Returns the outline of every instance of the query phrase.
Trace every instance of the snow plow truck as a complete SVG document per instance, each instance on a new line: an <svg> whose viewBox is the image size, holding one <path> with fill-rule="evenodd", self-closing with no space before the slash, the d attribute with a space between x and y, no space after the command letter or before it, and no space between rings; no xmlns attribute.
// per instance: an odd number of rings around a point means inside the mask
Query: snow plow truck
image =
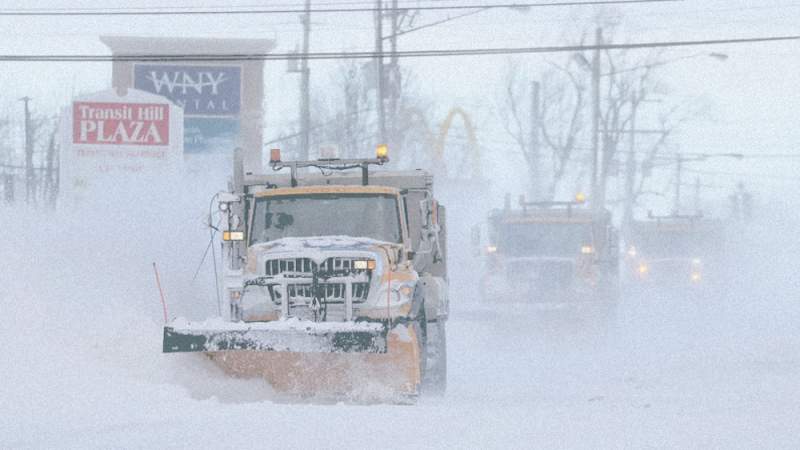
<svg viewBox="0 0 800 450"><path fill-rule="evenodd" d="M485 268L481 283L481 291L484 301L494 303L509 299L521 299L544 306L559 307L615 303L618 295L618 252L617 233L611 222L611 215L606 209L598 212L584 207L584 199L579 194L574 201L544 201L530 202L520 196L518 209L513 209L507 195L504 208L493 210L488 219L488 244L483 251ZM478 236L475 242L480 245Z"/></svg>
<svg viewBox="0 0 800 450"><path fill-rule="evenodd" d="M405 171L371 170L388 162L387 147L379 146L374 159L327 159L304 161L282 161L279 150L270 151L270 165L275 175L244 173L240 152L236 154L230 192L217 194L223 224L222 245L225 264L222 280L223 317L197 322L175 319L164 327L163 352L203 352L230 375L265 378L277 391L302 396L332 395L336 397L391 394L392 398L413 399L421 392L443 393L446 383L445 323L448 316L445 209L433 196L433 177L423 170Z"/></svg>
<svg viewBox="0 0 800 450"><path fill-rule="evenodd" d="M672 214L658 217L649 212L646 220L637 221L632 224L631 236L626 244L625 261L628 282L632 288L659 288L667 291L675 289L688 288L695 290L707 290L709 294L716 292L715 283L720 281L722 270L721 252L724 247L724 227L722 222L705 217L700 213L689 215Z"/></svg>

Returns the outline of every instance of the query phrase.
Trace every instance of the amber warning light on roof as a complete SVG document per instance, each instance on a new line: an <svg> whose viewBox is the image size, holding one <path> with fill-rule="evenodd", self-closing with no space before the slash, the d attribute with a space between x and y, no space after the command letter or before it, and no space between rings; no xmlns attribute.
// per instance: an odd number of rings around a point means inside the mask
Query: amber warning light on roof
<svg viewBox="0 0 800 450"><path fill-rule="evenodd" d="M388 146L384 144L382 144L377 146L376 151L376 155L377 159L387 159L388 157Z"/></svg>
<svg viewBox="0 0 800 450"><path fill-rule="evenodd" d="M276 148L274 148L270 150L270 162L272 163L276 163L281 161L281 153L280 149Z"/></svg>

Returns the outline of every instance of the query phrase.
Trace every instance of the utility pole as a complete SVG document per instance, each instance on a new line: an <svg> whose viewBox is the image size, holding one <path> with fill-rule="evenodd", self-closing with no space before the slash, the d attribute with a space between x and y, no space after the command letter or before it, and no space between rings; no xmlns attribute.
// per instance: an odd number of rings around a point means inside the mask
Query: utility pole
<svg viewBox="0 0 800 450"><path fill-rule="evenodd" d="M400 73L398 64L397 49L397 40L399 29L398 0L392 0L391 23L390 48L389 79L391 82L388 87L389 91L388 125L389 133L387 144L391 147L397 145L398 133L397 125L398 123L397 117L398 109L398 98L400 86Z"/></svg>
<svg viewBox="0 0 800 450"><path fill-rule="evenodd" d="M699 214L701 212L700 203L700 198L701 186L702 188L700 177L698 176L695 180L694 204L695 214Z"/></svg>
<svg viewBox="0 0 800 450"><path fill-rule="evenodd" d="M682 167L684 159L682 154L678 153L676 156L675 188L674 194L673 205L673 214L680 214L680 197L681 193L682 171Z"/></svg>
<svg viewBox="0 0 800 450"><path fill-rule="evenodd" d="M383 61L383 32L382 27L383 17L382 0L376 0L375 15L375 61L376 93L376 107L378 115L378 131L379 143L386 143L386 123L384 103L385 83Z"/></svg>
<svg viewBox="0 0 800 450"><path fill-rule="evenodd" d="M635 201L634 196L634 189L636 170L635 138L636 134L636 117L638 106L638 99L636 93L632 93L631 106L632 107L630 125L629 147L626 162L625 193L625 203L622 222L623 236L628 237L633 217L633 210Z"/></svg>
<svg viewBox="0 0 800 450"><path fill-rule="evenodd" d="M33 191L34 176L33 165L33 145L30 133L30 116L29 103L31 98L27 96L18 99L24 103L24 135L25 157L26 198L26 203L30 203L34 194Z"/></svg>
<svg viewBox="0 0 800 450"><path fill-rule="evenodd" d="M602 28L598 27L595 34L595 49L593 53L592 64L592 79L593 101L592 128L592 156L591 179L591 190L592 208L600 211L603 207L604 199L599 186L597 177L598 173L598 164L600 148L599 143L600 100L600 46L602 43Z"/></svg>
<svg viewBox="0 0 800 450"><path fill-rule="evenodd" d="M46 173L44 181L43 197L45 202L51 207L55 206L57 195L57 186L54 163L56 150L56 138L58 127L56 126L50 135L50 139L46 155ZM58 124L57 119L53 118Z"/></svg>
<svg viewBox="0 0 800 450"><path fill-rule="evenodd" d="M539 133L540 125L540 83L537 81L533 81L531 87L531 124L530 147L530 157L533 162L531 166L532 173L531 176L531 189L532 199L536 202L539 198L541 185L539 177L540 149Z"/></svg>
<svg viewBox="0 0 800 450"><path fill-rule="evenodd" d="M310 71L308 65L308 60L310 33L310 23L311 1L305 0L305 12L302 17L303 27L303 41L301 65L300 104L301 138L299 160L309 160L310 132Z"/></svg>

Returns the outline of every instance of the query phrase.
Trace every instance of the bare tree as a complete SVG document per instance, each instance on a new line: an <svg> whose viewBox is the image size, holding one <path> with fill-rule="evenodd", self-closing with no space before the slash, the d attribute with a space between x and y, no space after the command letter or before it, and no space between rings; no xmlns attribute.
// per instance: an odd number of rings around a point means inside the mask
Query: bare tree
<svg viewBox="0 0 800 450"><path fill-rule="evenodd" d="M591 130L586 125L592 112L589 91L592 81L590 55L578 53L569 55L559 62L549 62L548 67L528 79L522 76L518 63L511 63L508 68L499 116L506 132L513 139L527 166L534 192L546 181L547 186L540 195L551 200L558 192L566 178L586 173L590 159L577 157L592 139ZM641 105L656 94L668 94L668 88L657 78L657 68L665 64L662 51L647 52L605 49L601 54L600 69L599 139L601 151L599 161L598 176L604 193L607 179L615 174L617 164L624 159L619 153L623 143L638 131L630 128ZM651 160L662 149L674 130L692 116L681 107L666 111L661 107L660 120L661 132L656 140L645 145L646 151L635 150L633 155L644 153ZM537 80L541 95L541 104L530 107L526 99L532 95L532 80ZM636 192L641 194L647 173L639 173ZM613 42L613 23L602 38L604 43ZM585 43L588 32L582 32L577 44ZM542 175L542 169L548 162L550 170L546 176Z"/></svg>
<svg viewBox="0 0 800 450"><path fill-rule="evenodd" d="M325 94L318 93L314 98L312 122L312 142L318 146L332 145L338 148L342 157L356 157L368 155L377 143L376 114L371 97L376 94L370 73L364 70L362 64L356 61L348 61L341 64L331 83L334 88ZM411 71L404 70L398 87L399 91L396 101L397 114L392 114L395 120L391 125L393 140L392 158L400 165L410 166L426 157L424 152L429 150L432 139L430 132L429 116L433 106L419 95Z"/></svg>
<svg viewBox="0 0 800 450"><path fill-rule="evenodd" d="M549 69L540 75L541 81L539 85L541 102L528 107L536 100L526 101L527 98L534 97L532 90L537 88L528 80L521 80L518 63L511 63L507 72L504 92L503 105L499 110L501 121L506 131L516 144L527 166L532 178L530 182L533 194L552 199L569 168L584 127L587 81L585 74L575 69L573 61L569 57L563 65L551 63ZM545 160L538 137L543 145L548 151L551 170L544 193L540 192L544 180L538 179L545 164Z"/></svg>

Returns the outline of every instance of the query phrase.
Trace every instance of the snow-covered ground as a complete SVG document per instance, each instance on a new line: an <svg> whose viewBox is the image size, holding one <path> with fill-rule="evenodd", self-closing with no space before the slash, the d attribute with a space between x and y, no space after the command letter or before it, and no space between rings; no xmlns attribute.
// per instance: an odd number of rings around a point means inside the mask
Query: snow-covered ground
<svg viewBox="0 0 800 450"><path fill-rule="evenodd" d="M800 245L781 243L781 234L771 227L741 239L744 262L734 267L730 286L719 299L664 295L626 296L621 302L614 322L609 328L589 327L526 306L493 308L470 297L468 288L454 289L449 327L449 388L445 397L422 397L416 405L298 402L279 397L261 382L229 379L200 356L160 354L162 318L150 262L157 260L173 316L190 309L201 315L217 310L208 285L209 262L194 283L189 282L205 247L201 208L185 211L155 202L126 215L124 205L105 209L102 214L4 212L0 219L2 267L0 271L0 341L4 350L0 366L0 448L501 448L800 448L800 391L796 377L800 372L800 307L797 303L797 276L794 264ZM452 264L454 283L476 277L458 264Z"/></svg>

